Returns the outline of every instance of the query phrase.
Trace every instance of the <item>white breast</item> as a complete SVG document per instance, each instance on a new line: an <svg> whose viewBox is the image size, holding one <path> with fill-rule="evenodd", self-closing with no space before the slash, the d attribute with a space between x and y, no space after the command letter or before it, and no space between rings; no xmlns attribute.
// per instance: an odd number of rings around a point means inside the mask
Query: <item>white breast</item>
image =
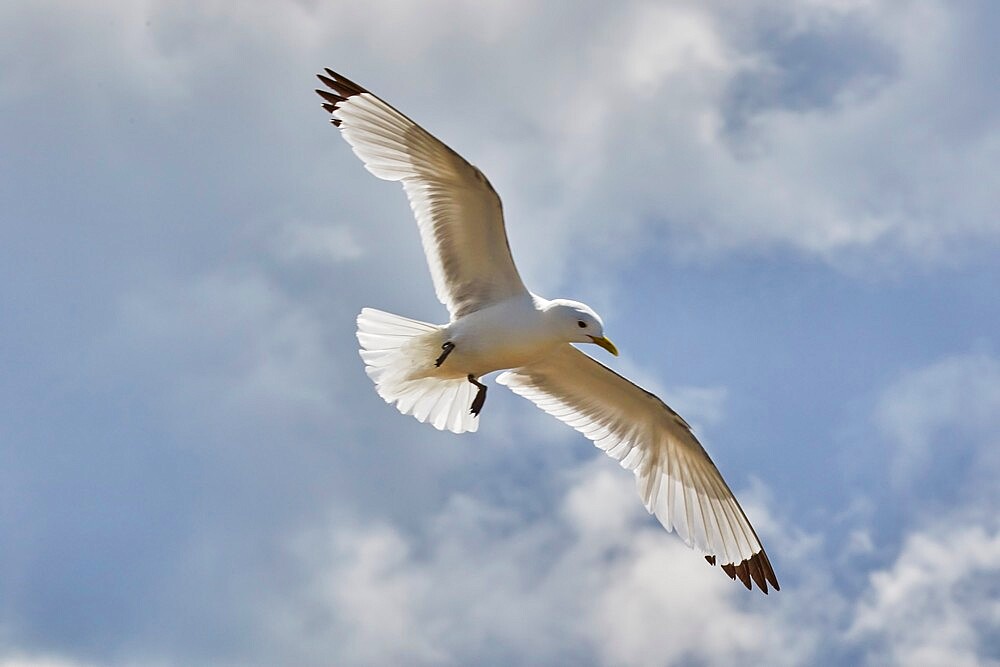
<svg viewBox="0 0 1000 667"><path fill-rule="evenodd" d="M537 360L549 352L562 341L554 336L547 320L531 298L515 298L475 312L457 320L447 328L448 339L455 343L455 350L443 366L452 365L451 373L472 374L478 376L497 370L519 367Z"/></svg>

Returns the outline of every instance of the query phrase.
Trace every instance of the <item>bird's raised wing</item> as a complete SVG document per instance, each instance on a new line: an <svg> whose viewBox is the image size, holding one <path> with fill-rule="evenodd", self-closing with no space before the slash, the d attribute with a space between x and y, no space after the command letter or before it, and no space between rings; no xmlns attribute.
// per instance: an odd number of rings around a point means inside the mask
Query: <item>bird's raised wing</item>
<svg viewBox="0 0 1000 667"><path fill-rule="evenodd" d="M460 156L407 117L373 94L330 69L317 77L330 89L315 91L326 101L323 105L355 153L371 173L384 180L401 181L417 221L438 298L449 310L453 319L503 300L526 292L512 259L504 226L501 201L484 175Z"/></svg>
<svg viewBox="0 0 1000 667"><path fill-rule="evenodd" d="M769 582L777 591L779 586L773 570L758 538L739 504L718 470L685 421L661 400L568 344L542 361L502 373L496 380L579 431L635 475L639 493L648 511L654 513L667 530L675 530L687 544L702 551L711 564L719 563L731 579L738 577L749 590L752 580L766 594Z"/></svg>

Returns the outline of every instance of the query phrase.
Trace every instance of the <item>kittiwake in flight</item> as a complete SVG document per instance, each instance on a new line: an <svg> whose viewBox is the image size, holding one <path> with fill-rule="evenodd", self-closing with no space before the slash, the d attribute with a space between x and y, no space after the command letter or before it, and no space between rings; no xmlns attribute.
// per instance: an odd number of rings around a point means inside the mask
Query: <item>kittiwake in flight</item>
<svg viewBox="0 0 1000 667"><path fill-rule="evenodd" d="M449 324L436 325L369 308L363 309L357 319L360 354L380 396L403 413L455 433L476 431L488 390L481 376L504 369L497 381L579 431L634 474L643 504L662 524L750 589L753 581L763 593L780 587L760 541L731 490L685 420L658 398L574 347L573 343L592 343L617 356L617 348L604 334L603 320L587 304L565 299L546 299L527 290L514 264L506 235L500 198L482 172L392 106L348 79L328 69L317 76L327 88L318 90L324 108L369 172L382 179L401 182L416 219L436 293L451 315Z"/></svg>

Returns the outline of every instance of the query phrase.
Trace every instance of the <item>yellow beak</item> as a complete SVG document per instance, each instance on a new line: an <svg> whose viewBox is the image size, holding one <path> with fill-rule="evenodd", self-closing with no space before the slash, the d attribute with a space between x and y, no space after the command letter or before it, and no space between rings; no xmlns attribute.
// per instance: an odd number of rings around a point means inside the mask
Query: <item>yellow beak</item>
<svg viewBox="0 0 1000 667"><path fill-rule="evenodd" d="M615 356L620 355L615 345L607 338L603 336L599 337L589 336L593 343L603 348Z"/></svg>

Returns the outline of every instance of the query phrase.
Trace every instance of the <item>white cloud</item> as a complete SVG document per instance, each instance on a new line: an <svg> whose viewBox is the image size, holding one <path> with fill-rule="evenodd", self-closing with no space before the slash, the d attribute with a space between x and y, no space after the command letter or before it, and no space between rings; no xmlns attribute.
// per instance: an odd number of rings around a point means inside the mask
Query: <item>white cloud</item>
<svg viewBox="0 0 1000 667"><path fill-rule="evenodd" d="M309 647L307 662L334 659L340 664L395 664L403 655L410 664L455 664L509 662L538 665L568 660L577 664L682 664L693 659L719 664L741 659L780 665L802 664L817 641L812 631L792 630L785 617L794 596L750 594L646 517L637 499L631 476L601 458L579 468L569 479L557 511L545 511L534 518L464 496L454 496L441 513L417 532L385 526L338 522L295 539L294 550L314 576L304 584L305 606L298 600L281 614L288 641ZM287 621L310 608L308 618L326 618L329 624Z"/></svg>
<svg viewBox="0 0 1000 667"><path fill-rule="evenodd" d="M893 664L931 667L941 665L967 666L1000 664L997 646L986 643L1000 635L1000 534L993 523L991 528L954 522L941 522L926 530L914 532L907 537L896 561L886 568L871 574L871 589L859 603L848 636L854 640L874 643L868 652L868 664Z"/></svg>
<svg viewBox="0 0 1000 667"><path fill-rule="evenodd" d="M0 655L0 667L88 667L96 663L84 662L60 657L44 656L30 656L24 655L4 656Z"/></svg>
<svg viewBox="0 0 1000 667"><path fill-rule="evenodd" d="M351 663L377 662L383 664L396 664L407 661L420 664L439 662L444 657L431 638L422 633L419 605L434 593L432 582L411 566L412 555L404 538L391 528L384 527L353 534L338 534L334 559L345 565L330 572L326 580L318 582L315 592L318 596L329 595L340 624L342 658Z"/></svg>
<svg viewBox="0 0 1000 667"><path fill-rule="evenodd" d="M863 647L871 664L942 665L1000 664L999 648L994 638L1000 635L1000 605L996 603L1000 578L1000 530L996 515L997 492L996 479L1000 469L996 435L1000 427L1000 362L991 354L979 352L951 356L903 374L881 394L874 413L877 424L894 448L887 476L892 483L892 499L904 507L899 511L906 523L894 561L869 573L869 586L856 603L845 639ZM872 540L867 530L861 551L870 553Z"/></svg>
<svg viewBox="0 0 1000 667"><path fill-rule="evenodd" d="M288 261L307 261L321 263L329 262L333 263L359 259L364 253L353 229L344 225L298 222L287 224L276 244L276 252Z"/></svg>
<svg viewBox="0 0 1000 667"><path fill-rule="evenodd" d="M785 247L841 265L873 266L958 260L982 241L997 243L997 191L983 188L981 175L995 158L1000 140L988 85L970 85L964 54L989 36L974 29L975 15L941 3L841 7L759 2L735 12L681 2L653 10L644 5L628 6L582 57L576 92L523 110L546 132L543 147L562 159L531 159L531 164L558 172L541 178L559 188L569 239L586 239L614 260L659 238L673 251L698 254ZM842 54L808 79L799 74L811 47ZM955 99L954 110L939 101Z"/></svg>
<svg viewBox="0 0 1000 667"><path fill-rule="evenodd" d="M698 254L786 247L845 266L957 260L983 242L998 243L997 193L982 176L996 160L1000 139L987 70L968 66L992 34L978 22L975 7L937 2L876 3L841 0L790 4L758 0L734 8L728 3L634 3L585 9L574 22L526 3L474 3L440 0L416 9L408 3L384 0L374 4L281 2L252 4L234 14L226 3L106 3L97 9L51 0L42 11L17 2L0 15L11 35L50 31L61 50L56 57L15 40L3 60L13 63L0 88L45 90L56 75L38 76L55 65L79 72L100 71L117 84L124 82L155 106L191 104L236 65L231 55L236 47L262 53L269 69L234 79L243 87L253 82L271 88L278 73L313 62L384 72L377 91L416 115L507 187L500 191L529 232L513 231L517 244L523 265L544 284L558 283L564 272L565 242L591 242L614 260L654 237L676 252ZM442 42L478 58L467 63L440 53ZM553 41L572 45L573 57L540 47ZM825 60L806 60L817 47L832 55ZM251 95L261 109L275 102ZM331 57L328 43L341 46Z"/></svg>
<svg viewBox="0 0 1000 667"><path fill-rule="evenodd" d="M971 353L947 358L907 373L889 387L879 399L876 409L877 424L894 445L891 467L891 478L896 488L901 490L938 475L943 468L962 464L962 458L966 456L967 482L969 492L985 491L989 497L996 498L995 476L1000 472L1000 455L996 446L1000 439L1000 362L987 353Z"/></svg>
<svg viewBox="0 0 1000 667"><path fill-rule="evenodd" d="M629 41L621 58L625 66L623 72L626 82L633 87L634 92L642 96L654 91L666 80L679 75L690 76L691 72L707 70L728 70L731 66L731 59L709 15L693 8L676 5L639 5L630 20L634 23L629 30Z"/></svg>
<svg viewBox="0 0 1000 667"><path fill-rule="evenodd" d="M757 664L796 665L807 661L813 639L808 632L792 633L781 613L781 600L738 600L744 592L731 589L732 582L704 575L705 565L677 541L667 541L647 532L630 537L628 557L607 563L606 583L598 592L588 614L589 629L598 639L594 647L602 657L602 664L667 665L704 662L710 664L732 664L746 660Z"/></svg>
<svg viewBox="0 0 1000 667"><path fill-rule="evenodd" d="M336 521L296 539L294 552L309 575L301 595L281 611L284 643L307 647L301 664L321 664L333 654L339 664L393 664L405 655L411 664L547 664L567 660L580 665L649 665L753 663L774 665L837 664L862 656L865 664L961 665L989 664L1000 619L994 591L1000 553L1000 532L973 523L943 522L906 534L897 558L885 568L872 571L861 590L840 575L859 566L871 553L871 537L856 530L848 544L836 545L787 525L760 503L769 495L763 487L741 494L779 568L785 588L769 596L750 595L657 526L645 520L629 476L599 458L572 472L556 509L533 516L457 494L431 521L407 528Z"/></svg>
<svg viewBox="0 0 1000 667"><path fill-rule="evenodd" d="M145 286L124 296L121 303L120 322L123 345L141 344L173 358L173 363L187 367L183 386L173 388L184 398L186 409L237 410L277 409L278 405L325 410L335 404L336 378L342 370L338 367L353 355L332 354L327 343L328 332L314 310L281 292L281 287L257 271L195 275L189 280ZM148 359L157 368L162 359ZM127 354L135 354L136 350L122 350Z"/></svg>

